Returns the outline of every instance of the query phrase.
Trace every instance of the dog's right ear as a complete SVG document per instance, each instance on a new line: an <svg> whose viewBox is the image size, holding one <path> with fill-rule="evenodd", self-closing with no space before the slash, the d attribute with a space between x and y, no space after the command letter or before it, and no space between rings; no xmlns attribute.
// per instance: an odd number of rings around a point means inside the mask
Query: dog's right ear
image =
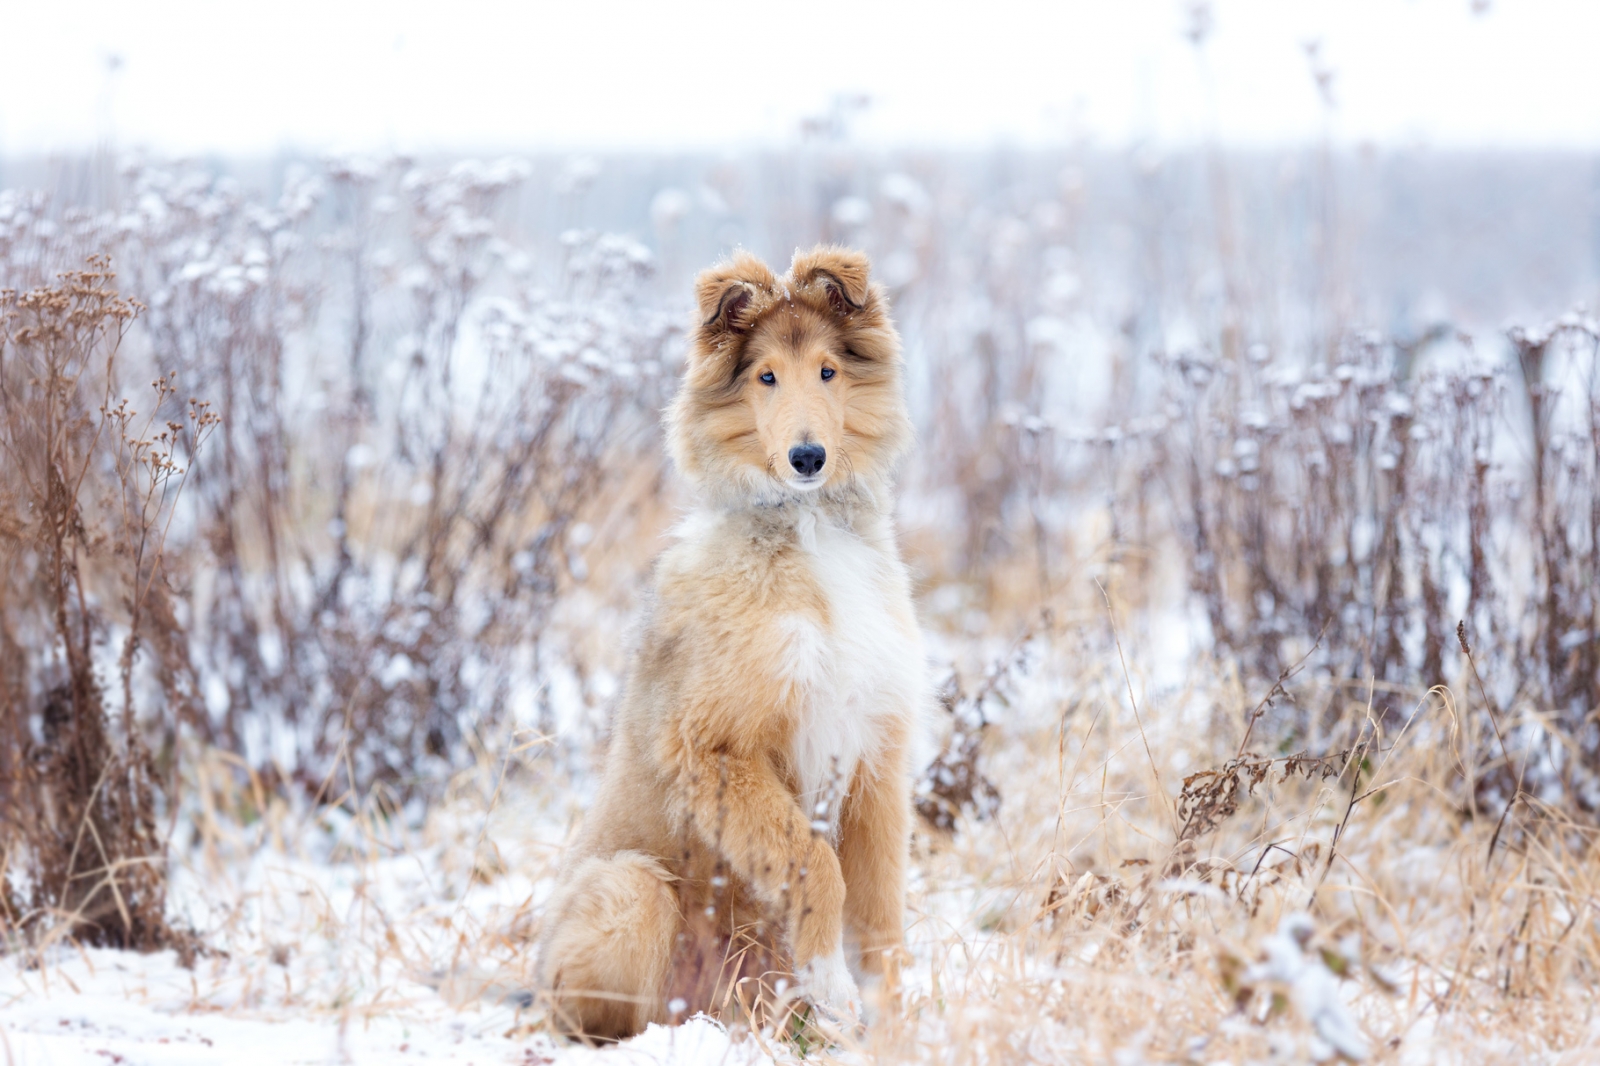
<svg viewBox="0 0 1600 1066"><path fill-rule="evenodd" d="M703 322L701 326L719 330L725 330L732 333L741 334L747 331L740 319L741 313L747 310L752 299L752 293L749 284L735 281L728 284L722 290L718 304L712 315ZM702 304L702 312L706 305Z"/></svg>
<svg viewBox="0 0 1600 1066"><path fill-rule="evenodd" d="M699 332L705 341L713 341L727 335L740 335L748 332L756 314L774 288L775 278L765 264L753 255L742 252L732 258L703 272L696 278L695 290L700 320Z"/></svg>

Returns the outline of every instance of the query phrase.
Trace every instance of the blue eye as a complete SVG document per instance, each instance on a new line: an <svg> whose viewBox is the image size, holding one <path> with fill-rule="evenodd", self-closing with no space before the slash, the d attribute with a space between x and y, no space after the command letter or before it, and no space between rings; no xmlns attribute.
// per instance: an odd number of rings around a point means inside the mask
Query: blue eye
<svg viewBox="0 0 1600 1066"><path fill-rule="evenodd" d="M831 380L835 375L836 371L830 367L824 367L821 371L821 377L823 381Z"/></svg>
<svg viewBox="0 0 1600 1066"><path fill-rule="evenodd" d="M766 385L776 385L776 380L775 375L770 371L765 371L760 376L759 380Z"/></svg>

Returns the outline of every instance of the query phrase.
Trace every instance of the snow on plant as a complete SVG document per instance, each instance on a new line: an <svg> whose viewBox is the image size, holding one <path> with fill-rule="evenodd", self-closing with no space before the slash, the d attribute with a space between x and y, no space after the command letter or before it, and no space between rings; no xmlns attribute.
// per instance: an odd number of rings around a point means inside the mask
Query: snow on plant
<svg viewBox="0 0 1600 1066"><path fill-rule="evenodd" d="M120 470L185 469L183 495L163 501L163 579L121 554L145 600L92 586L67 616L111 703L137 712L110 740L148 740L146 824L171 828L166 909L198 959L192 1004L356 1027L476 1025L462 1046L513 1060L580 1054L546 1042L526 989L540 913L566 833L592 791L628 616L675 501L656 429L678 365L688 272L741 231L783 250L824 237L865 243L893 292L922 445L905 472L904 527L932 646L951 677L921 783L904 980L856 1049L710 1026L650 1032L640 1055L684 1047L921 1062L1054 1061L1552 1060L1593 1044L1582 1009L1594 971L1600 588L1600 328L1586 311L1497 334L1442 325L1373 333L1355 305L1306 288L1249 215L1233 229L1189 200L1203 168L1180 160L971 162L858 156L836 145L779 157L789 185L765 200L772 159L724 160L656 182L619 165L341 158L286 163L258 187L197 165L130 160L86 210L76 193L0 190L0 285L24 292L107 252L121 297L145 304L117 356L132 404ZM2 631L7 771L47 762L62 711L47 664L64 656L21 554L0 615L35 619ZM10 850L1 919L25 1004L47 1002L28 973L90 978L22 920L38 874ZM342 1044L384 1062L437 1043ZM137 833L102 866L130 871L151 850ZM0 539L36 519L13 499L0 508ZM624 232L649 220L664 254ZM212 436L197 456L193 396Z"/></svg>

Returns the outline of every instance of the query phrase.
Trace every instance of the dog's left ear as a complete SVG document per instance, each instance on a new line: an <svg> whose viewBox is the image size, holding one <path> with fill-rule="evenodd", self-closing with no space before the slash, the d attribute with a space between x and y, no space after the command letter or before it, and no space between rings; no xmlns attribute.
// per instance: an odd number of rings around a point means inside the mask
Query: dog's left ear
<svg viewBox="0 0 1600 1066"><path fill-rule="evenodd" d="M805 253L797 253L792 263L790 272L797 285L807 288L820 288L835 314L844 315L863 310L873 301L869 260L862 252L835 246L822 246Z"/></svg>

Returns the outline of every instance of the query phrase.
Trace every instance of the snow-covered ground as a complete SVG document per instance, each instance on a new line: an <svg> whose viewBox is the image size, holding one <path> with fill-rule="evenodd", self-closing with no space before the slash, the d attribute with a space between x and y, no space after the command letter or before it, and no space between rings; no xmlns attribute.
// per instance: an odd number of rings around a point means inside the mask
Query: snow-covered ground
<svg viewBox="0 0 1600 1066"><path fill-rule="evenodd" d="M32 972L8 964L0 973L0 1038L7 1063L23 1066L111 1066L149 1064L184 1066L288 1066L292 1064L424 1062L531 1066L550 1062L628 1064L752 1063L769 1060L755 1041L733 1042L723 1026L702 1016L677 1027L654 1026L625 1045L601 1051L574 1045L558 1048L547 1035L524 1031L513 1006L487 1007L466 1011L453 1010L434 988L414 983L397 986L383 1004L345 1010L246 1009L256 975L223 959L201 960L193 970L182 968L173 952L150 955L91 949L62 952Z"/></svg>
<svg viewBox="0 0 1600 1066"><path fill-rule="evenodd" d="M0 956L0 1053L12 1064L228 1063L729 1064L797 1061L1231 1063L1327 1061L1340 1048L1351 1059L1402 1063L1581 1062L1600 1042L1586 1018L1582 948L1596 933L1583 901L1594 859L1501 852L1486 871L1491 820L1463 823L1449 793L1448 715L1430 703L1371 760L1369 801L1347 807L1348 778L1287 775L1280 760L1196 846L1174 845L1173 800L1186 775L1225 763L1238 739L1212 708L1238 700L1211 666L1142 668L1161 632L1125 628L1128 675L1097 620L1061 622L1016 653L987 643L935 645L969 660L1021 664L992 677L982 769L1001 790L992 818L962 817L953 836L917 829L907 907L908 959L898 1004L880 1012L858 1046L820 1048L699 1018L599 1050L551 1037L530 995L539 917L593 779L584 751L540 745L462 773L434 804L349 803L335 808L253 806L216 766L197 759L173 840L169 914L204 947L187 968L174 951L145 955L62 944ZM1338 864L1328 862L1328 844L1341 824Z"/></svg>
<svg viewBox="0 0 1600 1066"><path fill-rule="evenodd" d="M702 1016L676 1028L655 1027L621 1047L600 1051L551 1041L523 1011L532 955L525 929L544 893L563 827L528 802L508 802L487 820L460 816L472 803L466 800L415 827L335 809L304 822L279 811L246 827L187 817L178 835L198 842L176 850L171 908L179 923L193 926L206 948L187 968L174 950L149 955L65 945L0 958L0 1032L7 1064L253 1064L435 1062L460 1063L747 1063L763 1058L758 1042L735 1042L721 1025Z"/></svg>

